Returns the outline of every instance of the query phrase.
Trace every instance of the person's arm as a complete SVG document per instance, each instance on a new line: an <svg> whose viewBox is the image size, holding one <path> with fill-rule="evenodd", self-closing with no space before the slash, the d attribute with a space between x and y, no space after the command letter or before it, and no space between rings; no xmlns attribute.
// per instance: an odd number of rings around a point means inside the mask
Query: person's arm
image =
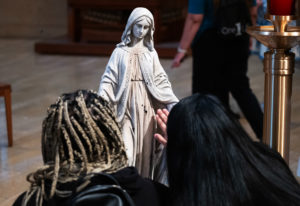
<svg viewBox="0 0 300 206"><path fill-rule="evenodd" d="M186 19L182 36L180 42L179 46L179 50L173 60L172 67L176 67L180 66L180 63L185 55L186 52L185 52L190 46L196 34L202 23L203 17L205 15L201 14L194 14L188 13Z"/></svg>
<svg viewBox="0 0 300 206"><path fill-rule="evenodd" d="M256 25L257 15L257 8L259 7L255 6L252 6L250 9L250 14L252 25L255 26Z"/></svg>
<svg viewBox="0 0 300 206"><path fill-rule="evenodd" d="M254 26L256 25L257 15L257 9L258 7L256 3L254 3L253 6L250 7L250 16L252 25ZM251 50L253 38L254 37L250 37L249 42L249 47Z"/></svg>
<svg viewBox="0 0 300 206"><path fill-rule="evenodd" d="M154 138L162 144L165 145L167 144L167 125L166 127L169 113L167 109L162 109L164 110L158 109L157 111L156 118L158 126L160 127L163 133L162 135L158 133L156 133L154 134Z"/></svg>

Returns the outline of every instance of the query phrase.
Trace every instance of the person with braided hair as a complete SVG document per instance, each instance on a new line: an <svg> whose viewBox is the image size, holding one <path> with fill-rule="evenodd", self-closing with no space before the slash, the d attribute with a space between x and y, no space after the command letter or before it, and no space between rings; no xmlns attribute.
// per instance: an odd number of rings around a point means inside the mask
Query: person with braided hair
<svg viewBox="0 0 300 206"><path fill-rule="evenodd" d="M137 170L133 167L128 167L128 162L119 124L109 103L92 91L80 90L74 93L64 94L58 98L57 102L51 105L48 109L47 115L43 122L42 135L41 143L44 166L27 176L27 180L31 183L29 190L20 195L13 206L23 205L21 206L32 205L40 206L51 205L77 205L70 202L78 193L83 192L95 185L105 182L118 184L121 186L120 191L126 190L130 197L125 195L126 205L164 205L164 195L167 191L166 187L158 183L144 179L138 175Z"/></svg>
<svg viewBox="0 0 300 206"><path fill-rule="evenodd" d="M130 166L135 166L143 177L149 177L161 182L165 182L165 173L161 148L153 140L153 136L156 131L155 110L166 108L169 110L179 101L174 94L166 73L161 65L156 51L153 44L154 20L152 13L147 8L138 7L133 10L129 17L120 42L116 47L111 56L101 80L98 93L102 97L113 104L116 109L117 120L122 124L122 133Z"/></svg>

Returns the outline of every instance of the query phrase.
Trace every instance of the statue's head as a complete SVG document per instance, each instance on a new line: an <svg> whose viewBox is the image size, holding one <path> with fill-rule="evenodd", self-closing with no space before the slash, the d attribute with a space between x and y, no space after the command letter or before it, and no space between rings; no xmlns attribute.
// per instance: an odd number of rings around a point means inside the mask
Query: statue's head
<svg viewBox="0 0 300 206"><path fill-rule="evenodd" d="M151 24L151 20L147 17L145 16L141 16L143 17L138 18L135 22L132 27L132 34L135 38L139 39L143 39L146 35L149 35L150 28Z"/></svg>
<svg viewBox="0 0 300 206"><path fill-rule="evenodd" d="M126 46L130 44L133 38L143 38L144 40L144 44L151 52L153 49L153 43L154 23L154 19L152 14L148 9L140 7L138 7L133 10L129 17L124 31L121 39L121 43L117 45L120 46Z"/></svg>

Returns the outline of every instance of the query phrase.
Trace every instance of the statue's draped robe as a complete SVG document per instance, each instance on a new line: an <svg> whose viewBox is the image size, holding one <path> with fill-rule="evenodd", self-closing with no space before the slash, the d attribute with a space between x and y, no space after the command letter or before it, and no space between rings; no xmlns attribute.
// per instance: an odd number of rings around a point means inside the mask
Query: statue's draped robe
<svg viewBox="0 0 300 206"><path fill-rule="evenodd" d="M122 134L125 144L129 161L129 165L136 167L142 176L157 179L155 176L162 174L153 174L154 169L161 160L161 151L158 149L159 145L155 141L153 136L156 131L155 110L159 108L166 108L170 109L178 100L174 94L166 74L159 61L158 56L155 50L150 51L146 48L141 48L137 49L124 46L122 47L117 47L113 52L100 82L99 95L113 104L115 108L117 119L122 124Z"/></svg>

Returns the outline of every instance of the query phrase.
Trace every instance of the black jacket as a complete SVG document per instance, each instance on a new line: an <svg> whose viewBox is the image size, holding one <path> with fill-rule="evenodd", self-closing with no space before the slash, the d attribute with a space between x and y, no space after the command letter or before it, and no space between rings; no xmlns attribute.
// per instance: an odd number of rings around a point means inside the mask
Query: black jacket
<svg viewBox="0 0 300 206"><path fill-rule="evenodd" d="M160 206L167 205L167 201L168 189L167 187L159 183L153 181L149 179L142 178L134 167L128 167L110 175L117 180L122 188L129 194L136 206ZM70 198L62 198L55 196L49 201L43 201L43 206L56 205L64 205ZM58 185L59 188L63 188L65 190L73 190L79 184L80 180L78 180L73 182L62 185ZM103 177L96 175L91 179L92 181L85 189L97 184L97 182L102 182L98 180ZM13 205L14 206L18 206L22 205L22 200L25 195L25 191L17 198ZM35 206L35 195L29 200L27 205L31 206Z"/></svg>

